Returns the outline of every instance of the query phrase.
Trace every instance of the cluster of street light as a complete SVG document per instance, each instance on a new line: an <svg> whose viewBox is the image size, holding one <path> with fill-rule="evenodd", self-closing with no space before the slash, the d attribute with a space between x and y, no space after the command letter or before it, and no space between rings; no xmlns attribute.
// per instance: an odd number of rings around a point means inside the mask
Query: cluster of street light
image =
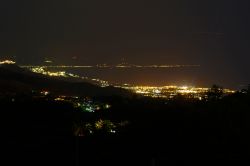
<svg viewBox="0 0 250 166"><path fill-rule="evenodd" d="M157 98L172 98L178 95L182 95L187 97L200 99L200 100L205 97L210 88L206 88L189 86L174 86L176 85L168 86L129 86L128 84L119 87L130 90L135 93L140 94L144 96L152 97ZM236 91L228 89L223 89L223 93L226 94L234 93Z"/></svg>

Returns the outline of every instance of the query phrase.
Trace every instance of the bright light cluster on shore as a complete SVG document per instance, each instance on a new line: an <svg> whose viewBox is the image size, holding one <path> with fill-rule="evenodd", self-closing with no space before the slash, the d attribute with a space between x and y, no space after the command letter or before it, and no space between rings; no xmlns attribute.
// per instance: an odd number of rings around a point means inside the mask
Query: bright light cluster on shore
<svg viewBox="0 0 250 166"><path fill-rule="evenodd" d="M46 70L45 69L45 68L41 66L42 67L31 67L29 68L32 72L41 74L54 77L58 77L73 78L78 78L83 80L86 81L93 83L99 86L104 87L110 86L108 82L109 81L106 81L96 78L81 77L75 74L69 73L65 71L61 71L53 72Z"/></svg>
<svg viewBox="0 0 250 166"><path fill-rule="evenodd" d="M3 64L13 64L17 63L11 60L3 60L5 61L0 61L0 65Z"/></svg>
<svg viewBox="0 0 250 166"><path fill-rule="evenodd" d="M37 67L35 68L31 68L32 73L33 72L38 73L45 75L57 77L73 77L78 78L79 76L69 73L67 73L64 71L59 71L55 72L47 71L42 67Z"/></svg>
<svg viewBox="0 0 250 166"><path fill-rule="evenodd" d="M202 99L210 89L211 88L206 88L187 86L173 86L175 85L169 86L159 86L161 87L153 86L130 86L126 85L120 87L126 89L130 90L135 93L140 94L144 96L152 97L165 98L172 98L175 96L180 95L187 96L191 98L193 98ZM228 89L224 89L222 93L227 94L234 93L235 91Z"/></svg>

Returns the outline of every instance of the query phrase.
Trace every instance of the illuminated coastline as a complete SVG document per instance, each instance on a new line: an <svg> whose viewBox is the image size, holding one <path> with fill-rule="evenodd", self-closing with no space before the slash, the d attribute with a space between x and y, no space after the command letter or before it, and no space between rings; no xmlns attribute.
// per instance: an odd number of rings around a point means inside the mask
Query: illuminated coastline
<svg viewBox="0 0 250 166"><path fill-rule="evenodd" d="M96 78L81 77L75 74L69 73L65 71L53 71L55 72L50 71L45 68L41 66L42 67L33 67L29 68L32 72L41 74L53 77L58 77L71 78L75 78L82 79L84 81L90 81L90 82L102 87L105 87L110 86L108 82L109 81L106 81Z"/></svg>
<svg viewBox="0 0 250 166"><path fill-rule="evenodd" d="M38 73L49 76L56 77L69 77L81 79L84 81L88 81L93 83L101 87L105 87L112 86L119 88L125 89L137 94L144 96L156 98L173 98L178 95L181 95L190 98L195 98L201 100L205 98L207 93L210 89L210 88L203 87L183 86L169 85L171 86L141 86L125 84L113 84L103 80L96 78L81 77L77 75L70 73L65 72L67 71L61 71L53 72L49 71L47 67L41 66L37 67L33 67L29 66L29 69L33 72ZM233 90L227 89L223 89L223 93L226 94L230 94L236 92ZM73 66L77 68L79 66Z"/></svg>
<svg viewBox="0 0 250 166"><path fill-rule="evenodd" d="M178 86L174 85L166 86L141 86L125 84L116 84L118 83L112 84L107 81L96 78L81 77L81 76L63 71L57 71L55 72L49 71L49 68L167 68L190 67L199 67L199 65L153 65L145 66L137 65L123 64L113 65L115 66L104 64L100 64L92 66L90 65L84 66L85 65L80 66L54 65L37 66L29 65L25 65L20 67L27 68L33 72L38 73L52 77L56 77L75 78L90 82L95 84L101 87L106 87L111 86L128 90L134 93L144 96L156 98L173 98L178 95L184 96L190 98L195 98L201 100L205 98L207 93L211 89L205 87L183 86ZM223 94L228 94L235 93L235 91L230 89L223 89ZM0 61L0 64L15 64L15 62L10 60Z"/></svg>

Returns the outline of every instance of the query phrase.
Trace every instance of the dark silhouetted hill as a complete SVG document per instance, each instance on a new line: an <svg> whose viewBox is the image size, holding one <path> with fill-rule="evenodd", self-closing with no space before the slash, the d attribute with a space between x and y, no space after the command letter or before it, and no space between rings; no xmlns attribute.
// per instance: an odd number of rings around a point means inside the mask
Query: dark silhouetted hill
<svg viewBox="0 0 250 166"><path fill-rule="evenodd" d="M65 78L51 77L46 76L41 74L34 73L28 70L21 68L16 65L0 65L0 92L18 93L23 92L29 92L32 90L47 90L52 92L56 94L67 95L91 96L128 96L131 94L127 91L122 89L111 87L107 87L103 88L93 84L85 82L74 81L70 80L66 80Z"/></svg>

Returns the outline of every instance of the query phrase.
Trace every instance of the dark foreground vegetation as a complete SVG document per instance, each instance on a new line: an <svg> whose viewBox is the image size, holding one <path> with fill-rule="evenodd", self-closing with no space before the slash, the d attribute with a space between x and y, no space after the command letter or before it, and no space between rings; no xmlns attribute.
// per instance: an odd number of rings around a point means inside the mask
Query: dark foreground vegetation
<svg viewBox="0 0 250 166"><path fill-rule="evenodd" d="M230 164L237 165L250 165L250 94L248 90L223 97L224 98L213 97L206 100L201 100L188 99L182 96L178 96L174 99L168 100L139 97L129 98L115 97L95 98L99 101L108 102L113 106L108 110L103 110L93 113L82 112L77 109L71 104L66 102L50 100L50 98L36 98L28 95L2 96L0 100L1 135L2 139L1 143L2 161L8 165L78 165L84 166L93 165L112 165L117 166L141 165L146 166L185 165L189 164L194 165L226 165ZM115 133L109 132L111 125L103 125L100 130L94 129L92 132L82 125L95 126L96 121L103 121L107 120L108 124L120 124Z"/></svg>

